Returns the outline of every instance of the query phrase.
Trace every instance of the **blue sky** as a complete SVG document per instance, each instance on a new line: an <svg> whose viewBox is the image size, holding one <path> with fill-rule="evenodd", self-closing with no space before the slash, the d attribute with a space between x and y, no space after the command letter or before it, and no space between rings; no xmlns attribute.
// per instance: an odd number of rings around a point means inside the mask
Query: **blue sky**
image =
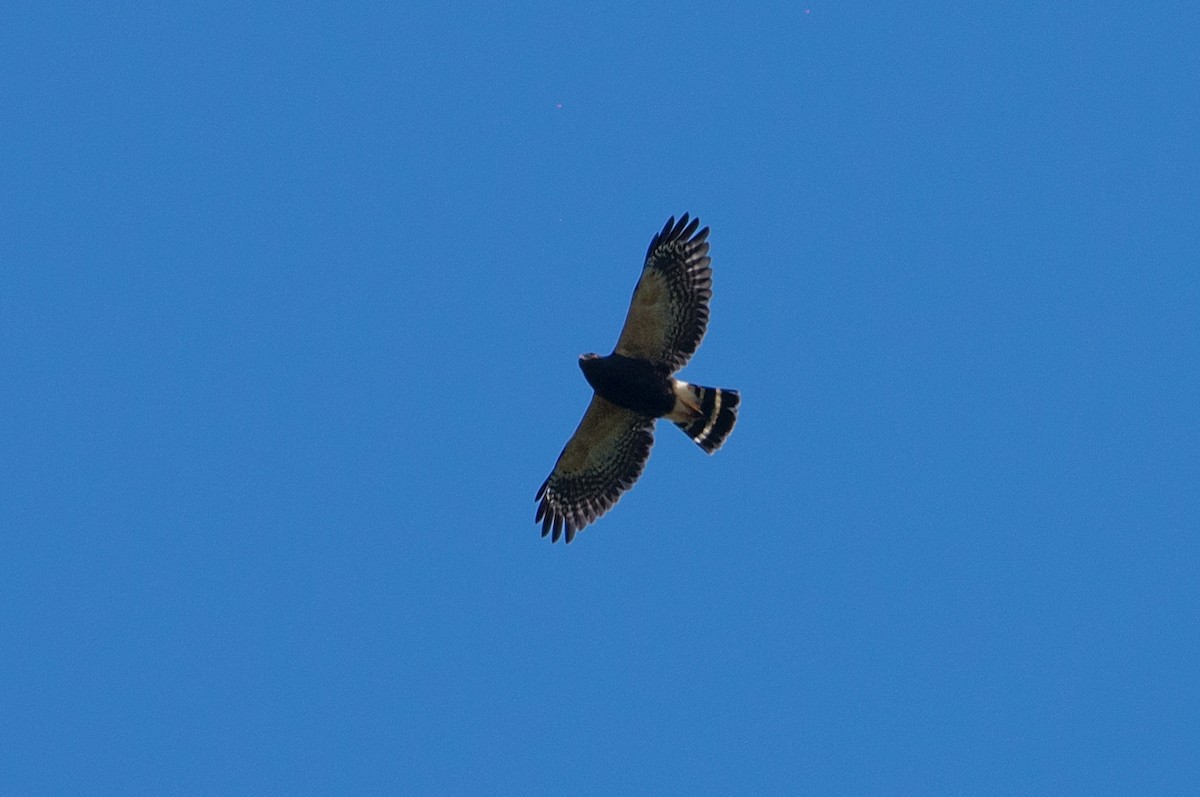
<svg viewBox="0 0 1200 797"><path fill-rule="evenodd" d="M641 10L549 3L206 5L11 3L0 14L0 468L0 791L7 793L587 793L1194 794L1199 789L1200 343L1200 14L1188 4L812 3L659 3ZM684 210L710 224L715 290L709 335L683 376L743 391L741 421L723 450L710 458L665 424L639 484L569 547L539 538L533 498L590 398L575 357L613 346L650 235Z"/></svg>

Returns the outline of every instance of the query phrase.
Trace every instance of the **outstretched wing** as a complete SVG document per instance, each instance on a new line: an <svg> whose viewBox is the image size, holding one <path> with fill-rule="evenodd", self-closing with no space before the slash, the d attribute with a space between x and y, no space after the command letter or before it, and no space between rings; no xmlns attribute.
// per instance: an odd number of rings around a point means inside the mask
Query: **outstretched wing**
<svg viewBox="0 0 1200 797"><path fill-rule="evenodd" d="M642 273L635 289L625 323L615 349L617 354L666 363L674 371L682 367L698 347L707 327L711 294L711 258L707 256L709 245L706 241L709 231L707 227L696 232L700 219L691 219L686 213L676 222L673 216L651 241Z"/></svg>
<svg viewBox="0 0 1200 797"><path fill-rule="evenodd" d="M539 489L535 500L541 501L534 522L543 522L542 537L552 533L552 541L558 541L564 530L568 544L578 531L599 517L616 503L622 493L631 487L640 475L648 458L653 441L653 418L640 415L594 395L578 427L561 454L554 469Z"/></svg>

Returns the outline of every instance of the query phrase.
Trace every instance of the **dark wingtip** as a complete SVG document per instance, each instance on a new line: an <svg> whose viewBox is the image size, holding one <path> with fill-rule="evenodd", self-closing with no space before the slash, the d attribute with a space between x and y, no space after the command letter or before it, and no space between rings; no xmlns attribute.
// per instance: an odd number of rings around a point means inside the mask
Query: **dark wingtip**
<svg viewBox="0 0 1200 797"><path fill-rule="evenodd" d="M693 218L690 223L685 226L680 233L679 237L684 240L689 239L698 227L700 222L699 218ZM689 217L685 214L683 218L685 220Z"/></svg>
<svg viewBox="0 0 1200 797"><path fill-rule="evenodd" d="M669 240L674 240L679 238L682 231L687 224L690 218L688 213L684 213L675 224L670 231L669 235L667 236Z"/></svg>
<svg viewBox="0 0 1200 797"><path fill-rule="evenodd" d="M655 248L660 242L668 237L675 226L675 217L671 216L661 230L653 235L651 240L647 249L646 257L648 258Z"/></svg>
<svg viewBox="0 0 1200 797"><path fill-rule="evenodd" d="M686 240L692 239L699 243L703 242L709 233L709 228L705 227L693 239L692 237L700 223L699 217L691 217L689 212L685 212L676 220L675 216L669 217L662 230L654 235L647 250L647 258L659 244L665 241Z"/></svg>

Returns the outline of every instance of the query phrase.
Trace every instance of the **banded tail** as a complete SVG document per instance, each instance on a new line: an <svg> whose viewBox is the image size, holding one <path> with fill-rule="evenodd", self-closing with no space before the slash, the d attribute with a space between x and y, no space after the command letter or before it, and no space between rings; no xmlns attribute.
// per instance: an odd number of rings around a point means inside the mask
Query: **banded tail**
<svg viewBox="0 0 1200 797"><path fill-rule="evenodd" d="M735 390L699 386L676 380L674 387L676 398L675 408L666 416L707 453L711 454L723 444L735 425L741 395Z"/></svg>

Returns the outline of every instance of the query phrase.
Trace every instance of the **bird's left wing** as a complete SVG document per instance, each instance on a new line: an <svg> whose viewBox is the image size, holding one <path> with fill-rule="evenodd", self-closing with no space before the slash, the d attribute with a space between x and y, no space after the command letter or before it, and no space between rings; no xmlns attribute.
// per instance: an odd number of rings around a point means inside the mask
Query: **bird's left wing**
<svg viewBox="0 0 1200 797"><path fill-rule="evenodd" d="M535 520L542 523L542 537L551 534L555 543L565 533L567 543L571 542L576 533L612 507L623 492L631 487L640 475L648 458L653 441L654 418L640 415L594 395L578 427L561 454L554 469L539 489L535 500L540 501Z"/></svg>
<svg viewBox="0 0 1200 797"><path fill-rule="evenodd" d="M698 347L707 327L712 285L707 226L697 232L699 219L690 219L686 213L676 222L673 216L650 243L641 276L635 288L625 323L615 348L617 354L668 364L672 372L682 367Z"/></svg>

